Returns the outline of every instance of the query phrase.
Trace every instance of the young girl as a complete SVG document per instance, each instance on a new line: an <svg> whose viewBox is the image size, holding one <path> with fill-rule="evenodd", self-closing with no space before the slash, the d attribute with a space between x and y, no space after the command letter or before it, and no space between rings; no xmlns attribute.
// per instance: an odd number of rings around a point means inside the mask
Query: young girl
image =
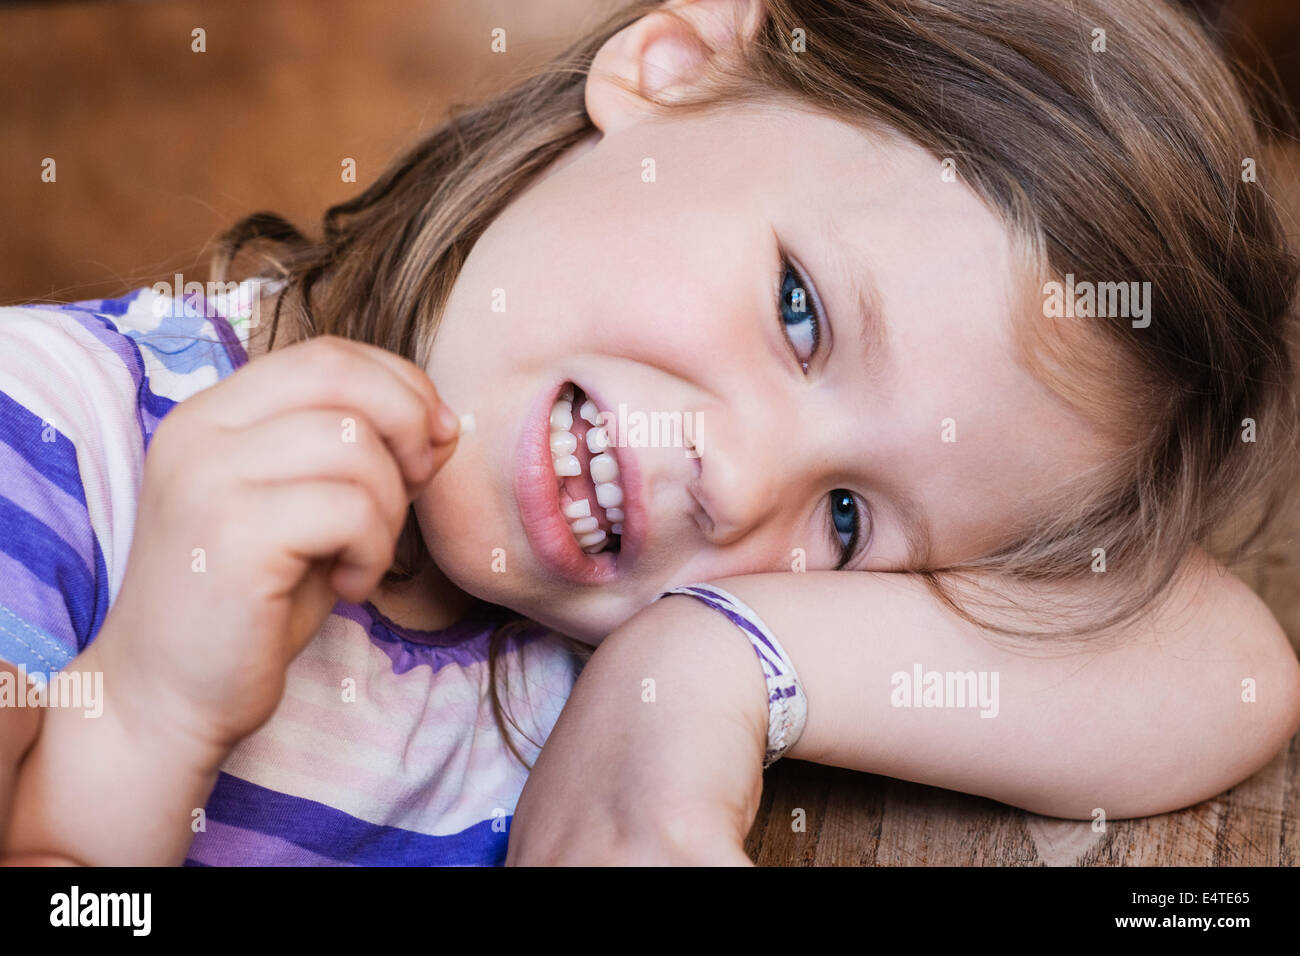
<svg viewBox="0 0 1300 956"><path fill-rule="evenodd" d="M1262 767L1300 724L1300 666L1269 612L1204 552L1212 532L1259 500L1266 520L1295 458L1295 399L1286 325L1297 273L1265 187L1241 170L1261 153L1245 103L1214 47L1181 12L1156 0L1082 0L1067 7L1026 0L672 0L628 5L533 78L434 132L360 197L329 211L320 243L265 213L232 229L217 276L247 242L270 241L255 287L264 322L234 314L241 295L174 298L152 289L104 302L4 310L0 325L0 656L25 673L103 675L103 717L66 707L0 708L8 851L99 863L488 863L511 862L739 862L765 766L783 754L965 790L1048 814L1085 819L1158 813L1209 797Z"/></svg>

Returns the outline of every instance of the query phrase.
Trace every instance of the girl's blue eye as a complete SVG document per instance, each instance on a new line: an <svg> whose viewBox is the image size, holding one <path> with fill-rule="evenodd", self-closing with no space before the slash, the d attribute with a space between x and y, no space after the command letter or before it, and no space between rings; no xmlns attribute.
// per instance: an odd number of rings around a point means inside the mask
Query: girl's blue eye
<svg viewBox="0 0 1300 956"><path fill-rule="evenodd" d="M835 535L836 544L840 546L840 563L835 566L836 571L848 564L860 550L866 550L866 542L870 541L871 515L865 504L861 502L856 495L847 488L836 488L831 494L831 527Z"/></svg>
<svg viewBox="0 0 1300 956"><path fill-rule="evenodd" d="M787 257L782 253L779 264L779 301L778 312L785 333L805 374L820 345L822 329L820 316L808 286ZM834 539L841 556L836 569L841 569L851 561L858 550L862 535L863 521L858 497L846 489L836 489L830 493L830 514Z"/></svg>
<svg viewBox="0 0 1300 956"><path fill-rule="evenodd" d="M841 558L837 570L847 564L854 555L860 535L861 525L857 500L851 492L845 489L836 489L830 493L830 512L833 530L841 552Z"/></svg>
<svg viewBox="0 0 1300 956"><path fill-rule="evenodd" d="M807 286L795 272L788 260L783 255L781 262L779 304L778 312L786 334L804 371L816 353L821 337L821 327L816 308L808 291Z"/></svg>

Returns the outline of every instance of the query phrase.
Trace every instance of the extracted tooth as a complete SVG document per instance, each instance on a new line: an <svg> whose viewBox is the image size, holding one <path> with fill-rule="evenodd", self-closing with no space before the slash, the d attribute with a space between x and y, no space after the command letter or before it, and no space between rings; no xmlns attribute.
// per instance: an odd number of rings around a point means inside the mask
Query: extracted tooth
<svg viewBox="0 0 1300 956"><path fill-rule="evenodd" d="M611 528L612 533L616 535L623 535L623 523L614 523Z"/></svg>
<svg viewBox="0 0 1300 956"><path fill-rule="evenodd" d="M579 410L579 416L592 425L596 425L600 423L599 412L594 403L589 398L581 406Z"/></svg>
<svg viewBox="0 0 1300 956"><path fill-rule="evenodd" d="M576 456L568 455L553 460L555 474L560 477L571 477L580 475L581 471L581 467L579 461Z"/></svg>
<svg viewBox="0 0 1300 956"><path fill-rule="evenodd" d="M599 525L598 519L594 516L575 519L570 522L570 526L573 533L577 536L588 534L597 529Z"/></svg>
<svg viewBox="0 0 1300 956"><path fill-rule="evenodd" d="M590 548L604 543L607 537L604 531L598 530L581 536L577 539L580 546L584 549Z"/></svg>
<svg viewBox="0 0 1300 956"><path fill-rule="evenodd" d="M622 522L625 517L623 510L616 507L614 508L605 509L605 517L611 522Z"/></svg>
<svg viewBox="0 0 1300 956"><path fill-rule="evenodd" d="M623 492L619 485L612 483L597 483L595 487L598 502L602 508L616 507L623 502Z"/></svg>
<svg viewBox="0 0 1300 956"><path fill-rule="evenodd" d="M550 449L554 457L561 457L573 454L577 446L577 438L569 431L552 431L550 438Z"/></svg>
<svg viewBox="0 0 1300 956"><path fill-rule="evenodd" d="M598 455L590 460L590 473L593 482L597 484L612 482L618 477L619 473L616 461L612 455L606 453Z"/></svg>
<svg viewBox="0 0 1300 956"><path fill-rule="evenodd" d="M553 431L570 429L573 422L571 402L562 399L555 402L552 408L550 416L550 426Z"/></svg>
<svg viewBox="0 0 1300 956"><path fill-rule="evenodd" d="M586 432L586 443L589 450L592 454L599 454L605 451L609 444L608 434L603 426L594 426Z"/></svg>
<svg viewBox="0 0 1300 956"><path fill-rule="evenodd" d="M571 403L575 396L574 387L572 384L566 384L563 388L560 394L559 398Z"/></svg>
<svg viewBox="0 0 1300 956"><path fill-rule="evenodd" d="M591 516L591 508L589 502L586 498L581 498L571 502L569 505L563 508L563 512L566 518L571 519L585 518Z"/></svg>

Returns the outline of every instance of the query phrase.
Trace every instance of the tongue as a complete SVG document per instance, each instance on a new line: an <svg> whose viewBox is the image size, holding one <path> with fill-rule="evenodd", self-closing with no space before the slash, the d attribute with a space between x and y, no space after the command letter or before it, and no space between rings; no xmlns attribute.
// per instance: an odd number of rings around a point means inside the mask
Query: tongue
<svg viewBox="0 0 1300 956"><path fill-rule="evenodd" d="M573 424L570 429L578 441L574 454L578 458L581 468L580 475L561 477L560 503L562 508L578 500L586 498L590 506L590 514L598 520L600 529L611 535L610 524L597 501L594 483L590 476L590 461L593 456L586 444L586 433L592 426L579 416L579 410L588 397L574 385L575 395L572 405L573 413Z"/></svg>

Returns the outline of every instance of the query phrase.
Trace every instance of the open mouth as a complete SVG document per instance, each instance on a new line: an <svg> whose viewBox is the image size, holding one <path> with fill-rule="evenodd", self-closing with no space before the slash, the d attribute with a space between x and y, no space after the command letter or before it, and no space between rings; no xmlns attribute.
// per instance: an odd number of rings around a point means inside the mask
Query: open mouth
<svg viewBox="0 0 1300 956"><path fill-rule="evenodd" d="M623 530L625 493L620 480L620 469L607 416L603 417L593 401L574 383L565 383L552 407L549 418L551 459L556 478L559 508L578 546L587 554L619 551Z"/></svg>

